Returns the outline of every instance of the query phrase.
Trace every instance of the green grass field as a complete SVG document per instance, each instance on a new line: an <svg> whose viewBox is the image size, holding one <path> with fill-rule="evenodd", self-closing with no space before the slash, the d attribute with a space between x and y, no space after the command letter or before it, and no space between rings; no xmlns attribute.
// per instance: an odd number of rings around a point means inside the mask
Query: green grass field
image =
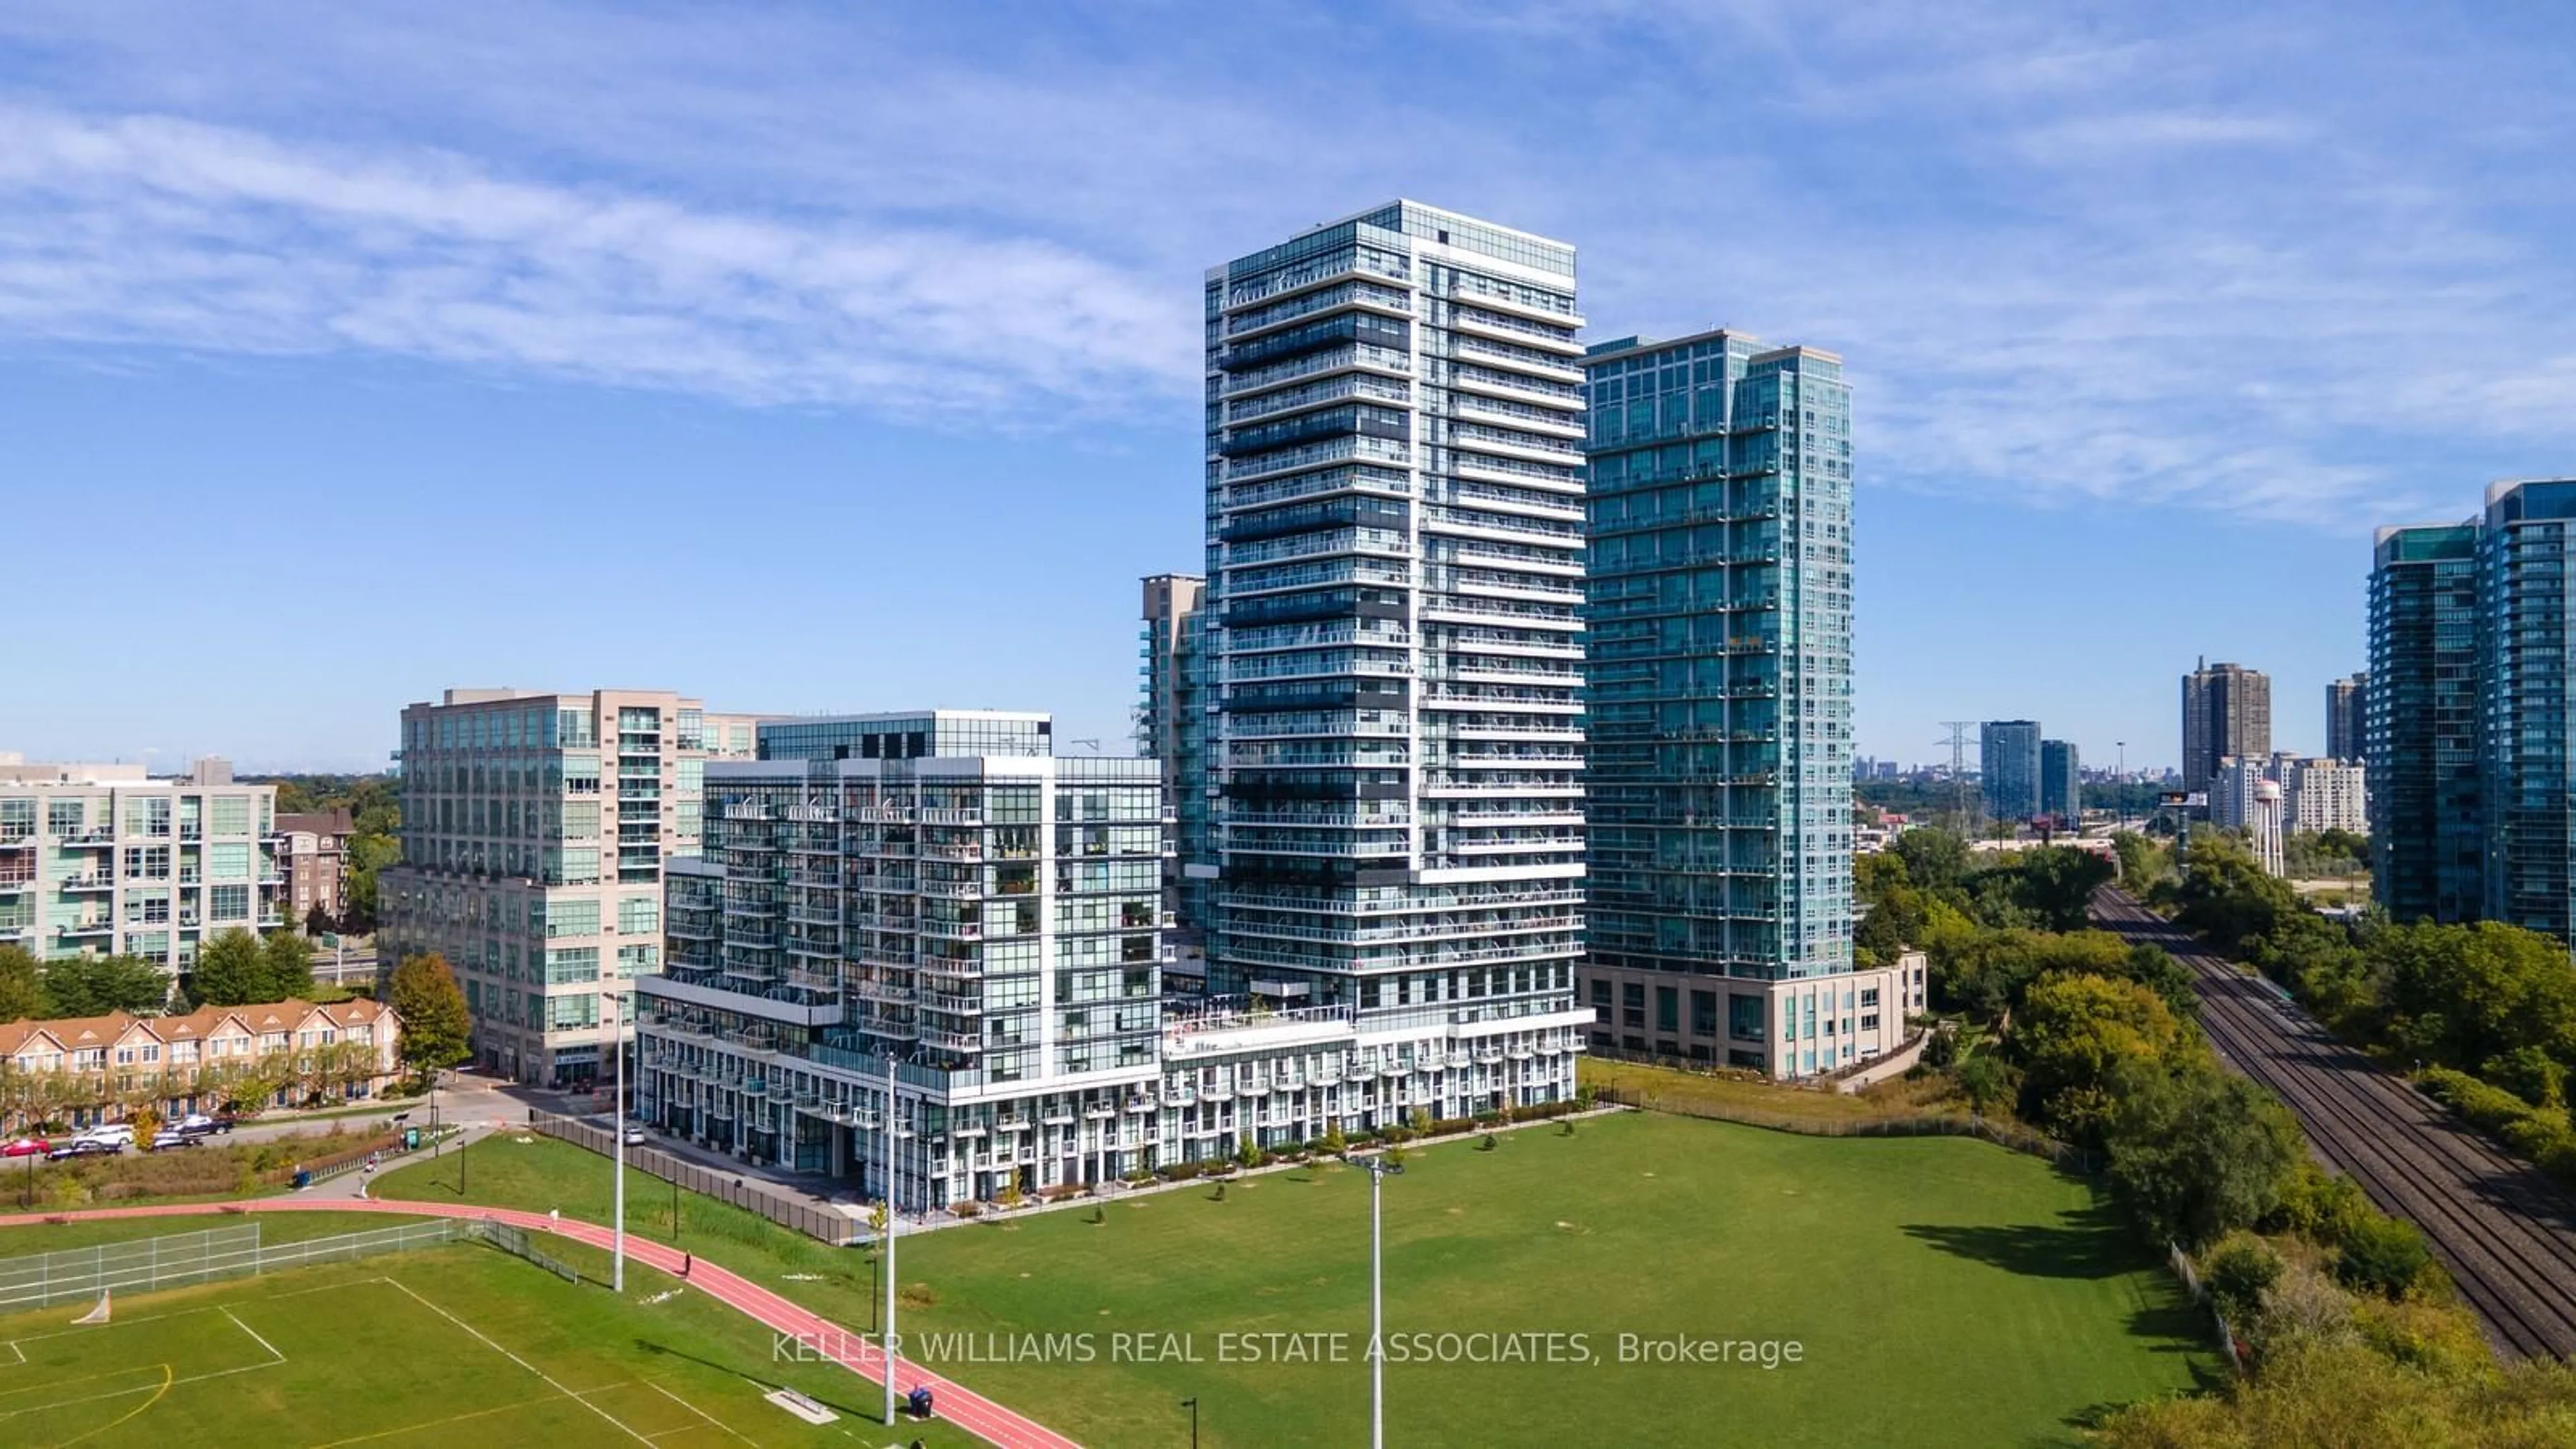
<svg viewBox="0 0 2576 1449"><path fill-rule="evenodd" d="M0 1444L32 1446L190 1443L197 1446L633 1445L640 1441L670 1449L909 1444L916 1436L943 1447L980 1442L943 1424L888 1429L874 1421L875 1390L833 1365L778 1361L769 1332L695 1291L649 1302L674 1284L639 1269L623 1302L589 1280L576 1286L484 1246L458 1245L118 1299L109 1325L73 1327L87 1304L64 1304L0 1319ZM810 1427L760 1397L781 1384L800 1389L844 1414L835 1424ZM347 1229L349 1217L283 1215L262 1221L271 1242ZM74 1245L75 1225L0 1232L0 1254ZM589 1276L605 1273L603 1256L570 1244L546 1244ZM95 1224L132 1238L142 1223Z"/></svg>
<svg viewBox="0 0 2576 1449"><path fill-rule="evenodd" d="M1952 1138L1822 1139L1643 1113L1585 1121L1571 1139L1546 1126L1503 1135L1493 1154L1455 1143L1420 1152L1386 1192L1389 1333L1580 1333L1596 1359L1615 1359L1621 1334L1800 1343L1799 1365L1557 1363L1390 1364L1390 1441L1410 1444L1637 1443L2062 1445L2091 1408L2192 1387L2214 1367L2202 1326L2163 1271L2081 1181L1989 1144ZM1367 1228L1366 1177L1335 1166L1244 1179L1215 1202L1211 1184L1108 1203L1097 1226L1087 1206L907 1239L901 1260L912 1356L1089 1444L1187 1444L1183 1397L1199 1397L1204 1444L1358 1443L1366 1433ZM867 1328L872 1312L868 1255L824 1248L721 1205L693 1199L683 1210L683 1241L846 1324ZM598 1158L558 1143L502 1140L473 1148L474 1199L588 1215L604 1212L609 1176ZM1339 1363L1221 1363L1226 1333L1346 1334ZM1088 1335L1089 1363L990 1362L1027 1344L983 1334ZM629 1189L630 1225L667 1239L669 1187L640 1176ZM1120 1333L1193 1354L1199 1361L1117 1362ZM381 1181L378 1194L455 1197L414 1166Z"/></svg>

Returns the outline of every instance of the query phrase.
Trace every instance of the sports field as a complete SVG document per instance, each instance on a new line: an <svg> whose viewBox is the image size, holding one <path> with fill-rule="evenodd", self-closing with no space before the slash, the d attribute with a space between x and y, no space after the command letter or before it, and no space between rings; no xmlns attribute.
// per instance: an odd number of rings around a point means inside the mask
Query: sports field
<svg viewBox="0 0 2576 1449"><path fill-rule="evenodd" d="M623 1303L592 1281L575 1285L487 1247L460 1244L152 1294L117 1295L108 1325L73 1326L88 1304L64 1304L0 1319L0 1445L383 1446L652 1444L663 1449L978 1442L937 1422L891 1432L875 1420L875 1389L837 1367L780 1357L767 1330L693 1291L652 1300L676 1285L639 1269ZM0 1254L198 1226L163 1220L0 1232ZM843 1415L833 1424L812 1427L761 1397L780 1385L800 1389ZM349 1226L337 1216L316 1223L284 1215L266 1220L271 1242ZM604 1265L579 1245L546 1244L587 1275Z"/></svg>
<svg viewBox="0 0 2576 1449"><path fill-rule="evenodd" d="M1463 1446L1624 1442L2020 1446L2070 1443L2091 1408L2191 1387L2213 1367L2209 1340L2165 1272L2085 1185L2038 1160L1970 1139L1818 1139L1689 1119L1633 1113L1503 1134L1491 1154L1461 1142L1421 1151L1386 1189L1386 1309L1389 1334L1430 1336L1428 1359L1389 1365L1390 1443ZM1095 1226L1090 1204L905 1239L901 1259L908 1355L1089 1445L1187 1445L1184 1398L1198 1397L1203 1445L1366 1442L1367 1179L1338 1165L1235 1181L1220 1202L1211 1183L1105 1203ZM872 1322L867 1258L690 1203L687 1242L854 1328ZM560 1143L500 1140L474 1148L474 1199L591 1215L603 1209L609 1177L600 1159ZM1593 1362L1443 1362L1442 1333L1582 1334ZM1754 1362L1616 1363L1621 1336L1753 1344ZM668 1237L668 1186L639 1180L628 1199L645 1232ZM421 1167L381 1182L380 1194L429 1190ZM1227 1332L1347 1336L1261 1340L1262 1363ZM1533 1351L1570 1353L1562 1338Z"/></svg>
<svg viewBox="0 0 2576 1449"><path fill-rule="evenodd" d="M1387 1328L1417 1353L1386 1368L1390 1442L1417 1445L1668 1443L2015 1446L2070 1442L2088 1408L2193 1386L2207 1340L2168 1277L2078 1181L2035 1159L1961 1138L1829 1140L1640 1113L1586 1121L1570 1139L1543 1127L1506 1135L1491 1154L1460 1143L1421 1152L1385 1189ZM1173 1401L1198 1396L1205 1444L1364 1443L1367 1408L1368 1189L1365 1174L1344 1167L1254 1179L1108 1204L1096 1226L1083 1210L933 1235L905 1252L903 1281L926 1283L935 1302L906 1321L916 1355L939 1366L928 1334L1090 1334L1091 1362L1061 1362L1043 1339L1032 1359L941 1366L951 1375L1093 1444L1186 1444ZM1008 1357L1027 1341L966 1337L954 1352ZM1618 1361L1626 1337L1662 1360ZM1115 1362L1123 1331L1132 1361Z"/></svg>

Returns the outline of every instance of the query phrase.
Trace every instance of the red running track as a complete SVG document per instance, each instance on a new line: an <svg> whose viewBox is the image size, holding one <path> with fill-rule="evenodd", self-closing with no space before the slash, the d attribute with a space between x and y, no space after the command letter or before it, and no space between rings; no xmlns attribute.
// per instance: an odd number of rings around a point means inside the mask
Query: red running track
<svg viewBox="0 0 2576 1449"><path fill-rule="evenodd" d="M363 1200L259 1200L96 1209L0 1216L0 1227L37 1225L53 1219L82 1220L301 1210L488 1219L535 1231L552 1233L608 1251L614 1235L606 1226L528 1211L449 1203ZM692 1262L688 1283L778 1333L795 1336L800 1353L839 1364L870 1383L883 1384L882 1353L877 1345L762 1287L700 1257ZM896 1383L899 1396L924 1385L933 1391L936 1414L1004 1449L1079 1449L1075 1441L909 1361L897 1360ZM629 1235L627 1257L677 1277L684 1257L679 1249Z"/></svg>

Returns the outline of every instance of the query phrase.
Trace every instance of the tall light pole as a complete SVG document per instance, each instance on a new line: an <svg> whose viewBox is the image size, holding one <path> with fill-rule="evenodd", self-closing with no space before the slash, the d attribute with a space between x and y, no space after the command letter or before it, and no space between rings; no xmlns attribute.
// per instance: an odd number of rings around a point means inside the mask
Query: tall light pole
<svg viewBox="0 0 2576 1449"><path fill-rule="evenodd" d="M1371 1177L1371 1333L1369 1352L1371 1367L1371 1449L1384 1449L1383 1396L1382 1225L1382 1188L1385 1177L1404 1173L1402 1163L1385 1161L1382 1153L1345 1159L1365 1169Z"/></svg>
<svg viewBox="0 0 2576 1449"><path fill-rule="evenodd" d="M610 989L602 994L611 1028L608 1045L615 1057L612 1121L614 1174L613 1219L612 1291L622 1295L624 1258L625 1158L625 1135L623 1080L623 1018L616 1004L620 999L614 989L614 978L609 978Z"/></svg>
<svg viewBox="0 0 2576 1449"><path fill-rule="evenodd" d="M896 1356L896 1291L895 1256L896 1216L894 1144L897 1068L891 1052L886 1063L885 1099L881 1114L881 1129L885 1146L885 1219L880 1252L883 1270L883 1332L881 1336L884 1418L889 1428L896 1424L895 1360Z"/></svg>
<svg viewBox="0 0 2576 1449"><path fill-rule="evenodd" d="M2118 777L2115 795L2115 807L2118 812L2117 830L2126 831L2126 813L2125 808L2128 779L2125 767L2125 740L2115 742L2118 749Z"/></svg>

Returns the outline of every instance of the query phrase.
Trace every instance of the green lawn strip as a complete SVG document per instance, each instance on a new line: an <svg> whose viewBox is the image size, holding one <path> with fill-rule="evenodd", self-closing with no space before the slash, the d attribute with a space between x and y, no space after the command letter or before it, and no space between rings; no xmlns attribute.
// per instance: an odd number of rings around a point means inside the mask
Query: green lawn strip
<svg viewBox="0 0 2576 1449"><path fill-rule="evenodd" d="M576 1286L485 1246L458 1245L151 1294L121 1295L108 1327L71 1329L75 1304L0 1319L0 1337L17 1345L0 1363L0 1442L53 1443L100 1428L148 1399L164 1363L179 1381L150 1407L94 1442L159 1442L177 1434L211 1447L330 1442L362 1435L398 1435L394 1442L585 1445L635 1442L611 1417L667 1448L743 1443L702 1413L766 1445L926 1443L952 1447L980 1442L944 1423L889 1429L875 1423L876 1393L845 1370L779 1349L771 1333L733 1310L661 1275L642 1272L622 1301L589 1279L605 1275L605 1256L572 1243L547 1245L587 1276ZM810 1427L760 1398L780 1385L797 1388L845 1415L832 1426Z"/></svg>
<svg viewBox="0 0 2576 1449"><path fill-rule="evenodd" d="M1466 1141L1421 1151L1387 1190L1389 1332L1582 1332L1596 1358L1615 1356L1619 1333L1802 1343L1806 1362L1774 1369L1708 1364L1390 1364L1391 1438L1410 1444L1584 1441L1607 1425L1687 1440L1713 1422L1762 1443L2048 1444L2072 1441L2072 1423L2092 1407L2190 1387L2212 1367L2199 1327L2167 1276L2084 1184L2035 1159L1964 1139L1814 1139L1649 1113L1585 1120L1570 1139L1548 1126L1503 1135L1491 1154ZM914 1357L1087 1443L1186 1444L1185 1396L1201 1398L1202 1443L1349 1442L1366 1432L1366 1178L1342 1167L1248 1178L1143 1195L1085 1207L906 1238L901 1279L926 1293L903 1317ZM868 1253L826 1247L722 1204L684 1194L682 1243L855 1329L873 1323ZM492 1139L469 1150L469 1200L606 1219L609 1176L600 1157L549 1139ZM1339 1364L1217 1363L1220 1332L1351 1334ZM455 1198L453 1164L414 1165L379 1178L378 1195ZM670 1186L631 1175L629 1229L667 1242ZM1187 1343L1204 1363L1113 1362L1116 1332ZM1090 1363L1005 1362L1032 1334L1087 1335Z"/></svg>
<svg viewBox="0 0 2576 1449"><path fill-rule="evenodd" d="M382 1201L413 1200L560 1211L566 1216L607 1225L612 1217L612 1174L608 1160L583 1148L535 1133L495 1133L465 1150L463 1164L453 1150L377 1173L369 1194ZM629 1167L627 1174L626 1225L630 1233L704 1252L747 1276L769 1275L764 1282L789 1273L854 1273L863 1286L869 1278L865 1250L837 1248L777 1225L759 1215L698 1193L682 1192L675 1236L673 1184Z"/></svg>

